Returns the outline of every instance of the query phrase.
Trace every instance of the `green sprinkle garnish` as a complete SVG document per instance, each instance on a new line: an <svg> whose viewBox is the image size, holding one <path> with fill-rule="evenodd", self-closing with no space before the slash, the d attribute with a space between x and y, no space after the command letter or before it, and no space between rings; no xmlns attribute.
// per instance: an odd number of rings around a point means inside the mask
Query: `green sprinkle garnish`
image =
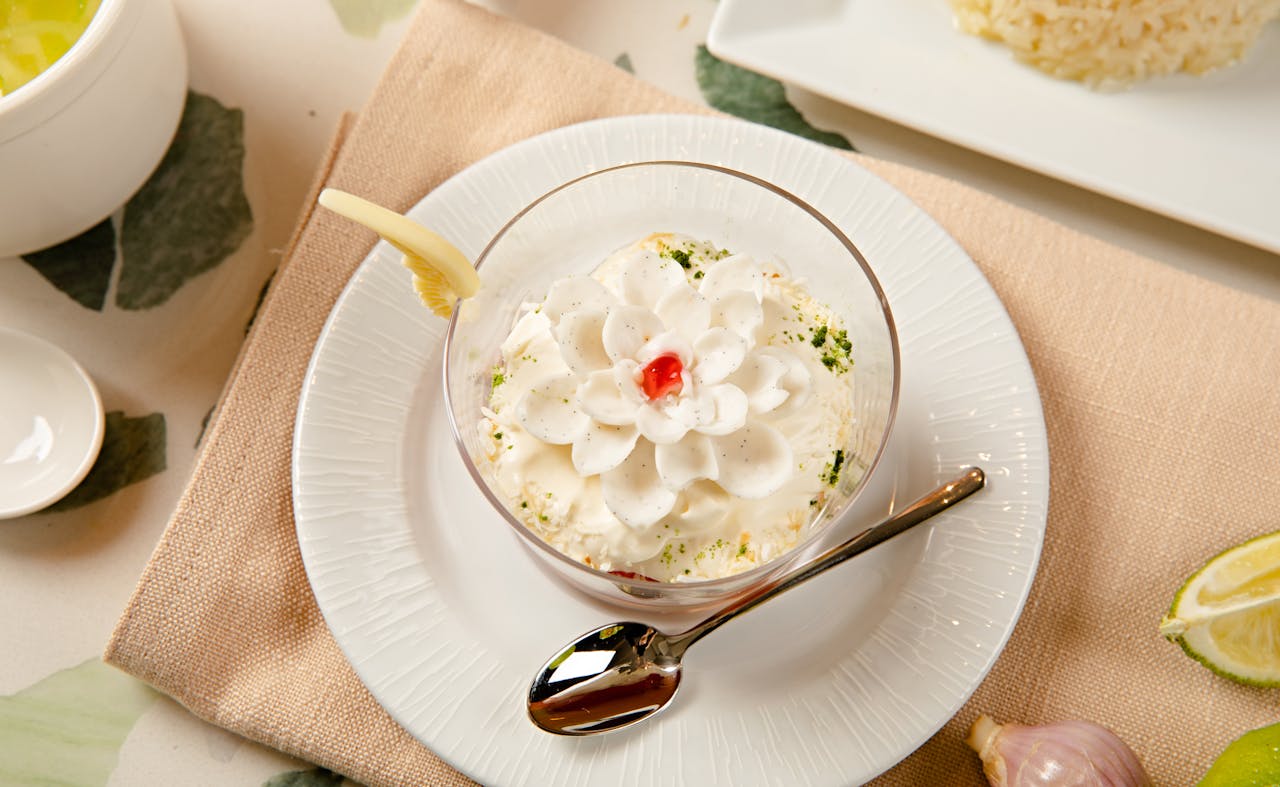
<svg viewBox="0 0 1280 787"><path fill-rule="evenodd" d="M828 485L833 486L837 484L842 466L844 461L844 451L841 449L837 449L834 454L832 462L827 464L824 468L822 479L826 481ZM811 501L812 506L815 501Z"/></svg>
<svg viewBox="0 0 1280 787"><path fill-rule="evenodd" d="M527 501L522 501L521 504L521 508L523 509L527 509L528 505Z"/></svg>
<svg viewBox="0 0 1280 787"><path fill-rule="evenodd" d="M749 546L745 543L741 544L737 553L739 557L747 555L746 554Z"/></svg>
<svg viewBox="0 0 1280 787"><path fill-rule="evenodd" d="M501 440L503 436L503 433L499 431L500 432L497 432L493 433L493 439L497 440Z"/></svg>
<svg viewBox="0 0 1280 787"><path fill-rule="evenodd" d="M692 266L689 259L689 252L682 250L676 249L671 251L669 255L671 259L678 263L682 268L687 270L691 268Z"/></svg>
<svg viewBox="0 0 1280 787"><path fill-rule="evenodd" d="M539 514L539 520L543 522L547 522L549 517L545 514Z"/></svg>
<svg viewBox="0 0 1280 787"><path fill-rule="evenodd" d="M811 342L814 347L821 347L826 341L828 333L828 327L825 325L819 325L814 331Z"/></svg>
<svg viewBox="0 0 1280 787"><path fill-rule="evenodd" d="M497 388L505 382L505 377L503 372L494 370L492 377L492 388Z"/></svg>
<svg viewBox="0 0 1280 787"><path fill-rule="evenodd" d="M693 277L696 280L702 279L705 274L703 270L699 270L694 272Z"/></svg>

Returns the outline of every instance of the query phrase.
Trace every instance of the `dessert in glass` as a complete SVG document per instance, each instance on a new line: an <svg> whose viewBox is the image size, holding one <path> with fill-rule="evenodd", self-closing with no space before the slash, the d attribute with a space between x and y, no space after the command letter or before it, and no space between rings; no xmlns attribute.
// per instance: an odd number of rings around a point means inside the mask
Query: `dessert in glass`
<svg viewBox="0 0 1280 787"><path fill-rule="evenodd" d="M898 359L893 319L870 267L843 233L803 201L762 180L718 166L681 162L644 162L596 172L562 185L528 206L500 231L476 261L483 284L477 296L460 302L449 327L445 365L449 414L466 466L498 513L544 565L573 586L607 600L661 609L692 609L720 603L783 570L818 542L857 496L884 448L897 405Z"/></svg>

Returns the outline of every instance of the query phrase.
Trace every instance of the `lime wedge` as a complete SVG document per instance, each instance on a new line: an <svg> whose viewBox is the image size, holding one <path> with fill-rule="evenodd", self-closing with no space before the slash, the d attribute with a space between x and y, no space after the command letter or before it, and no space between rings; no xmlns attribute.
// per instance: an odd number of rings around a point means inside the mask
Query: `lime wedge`
<svg viewBox="0 0 1280 787"><path fill-rule="evenodd" d="M1160 624L1161 633L1211 670L1225 677L1244 683L1263 686L1280 686L1280 532L1258 537L1217 555L1191 576L1177 592L1170 610Z"/></svg>

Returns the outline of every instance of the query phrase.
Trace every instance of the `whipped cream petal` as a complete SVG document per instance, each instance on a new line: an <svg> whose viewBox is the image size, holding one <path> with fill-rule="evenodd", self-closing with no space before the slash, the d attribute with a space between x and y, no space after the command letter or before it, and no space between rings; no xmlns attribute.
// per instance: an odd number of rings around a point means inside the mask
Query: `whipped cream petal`
<svg viewBox="0 0 1280 787"><path fill-rule="evenodd" d="M693 425L671 415L666 408L651 403L640 407L635 414L635 423L641 436L655 444L670 444L681 440L688 432ZM674 413L680 413L677 408L673 407Z"/></svg>
<svg viewBox="0 0 1280 787"><path fill-rule="evenodd" d="M653 312L644 307L632 305L622 305L610 309L602 327L602 343L607 354L615 363L627 359L634 359L639 349L656 336L664 332L663 323Z"/></svg>
<svg viewBox="0 0 1280 787"><path fill-rule="evenodd" d="M702 294L713 301L718 297L737 291L747 291L753 294L757 303L763 299L763 270L759 263L747 255L737 254L728 257L710 266L701 282L699 289Z"/></svg>
<svg viewBox="0 0 1280 787"><path fill-rule="evenodd" d="M710 423L696 426L696 430L701 433L714 436L727 435L744 427L749 407L747 396L734 385L723 383L705 388L714 405L715 416Z"/></svg>
<svg viewBox="0 0 1280 787"><path fill-rule="evenodd" d="M741 366L749 348L747 342L741 335L724 327L708 328L695 341L693 347L696 362L692 371L693 380L701 385L707 385L721 382Z"/></svg>
<svg viewBox="0 0 1280 787"><path fill-rule="evenodd" d="M623 302L653 311L658 303L667 293L680 287L688 287L687 280L681 267L676 262L662 257L650 250L641 250L621 272L619 283L620 294Z"/></svg>
<svg viewBox="0 0 1280 787"><path fill-rule="evenodd" d="M745 499L761 499L779 490L791 476L793 471L793 455L790 445L784 436L774 428L762 423L750 423L732 435L710 438L715 449L719 475L717 482L729 493Z"/></svg>
<svg viewBox="0 0 1280 787"><path fill-rule="evenodd" d="M575 388L576 397L584 418L593 419L607 425L619 426L635 424L638 403L632 397L625 395L615 368L592 371L585 380Z"/></svg>
<svg viewBox="0 0 1280 787"><path fill-rule="evenodd" d="M744 337L752 348L756 344L755 335L758 328L763 324L764 318L763 310L760 303L751 292L737 290L716 297L712 302L712 325L725 327Z"/></svg>
<svg viewBox="0 0 1280 787"><path fill-rule="evenodd" d="M590 418L577 406L575 390L578 386L577 378L570 374L551 376L532 387L517 403L516 416L521 426L530 434L547 443L560 445L571 443L583 434L590 424Z"/></svg>
<svg viewBox="0 0 1280 787"><path fill-rule="evenodd" d="M648 398L642 389L641 380L643 376L640 365L633 359L625 359L616 363L612 369L621 395L626 399L638 405L647 402Z"/></svg>
<svg viewBox="0 0 1280 787"><path fill-rule="evenodd" d="M583 476L597 475L618 467L630 454L634 448L639 437L639 431L633 426L614 426L598 423L591 423L581 437L574 441L571 453L572 462L576 471Z"/></svg>
<svg viewBox="0 0 1280 787"><path fill-rule="evenodd" d="M787 400L790 393L781 386L781 380L789 370L788 364L777 358L758 353L752 355L734 374L730 379L731 383L739 387L747 395L750 413L757 414L770 412Z"/></svg>
<svg viewBox="0 0 1280 787"><path fill-rule="evenodd" d="M671 511L677 498L676 493L664 486L656 470L653 445L645 442L638 442L636 447L622 464L600 476L602 496L607 507L622 522L630 528L643 528L655 523Z"/></svg>
<svg viewBox="0 0 1280 787"><path fill-rule="evenodd" d="M687 375L682 375L686 388L684 393L672 404L666 406L666 411L672 417L686 424L692 429L712 423L716 415L716 402L709 387L693 385Z"/></svg>
<svg viewBox="0 0 1280 787"><path fill-rule="evenodd" d="M691 433L677 443L656 445L655 450L655 464L662 482L670 489L677 491L682 490L694 481L702 479L716 480L718 476L718 466L713 445L710 439L703 434Z"/></svg>
<svg viewBox="0 0 1280 787"><path fill-rule="evenodd" d="M776 383L789 394L785 401L773 411L779 417L790 415L797 411L809 401L813 386L813 382L809 369L802 360L793 353L785 349L777 347L767 347L760 350L761 355L779 360L786 365L787 371Z"/></svg>
<svg viewBox="0 0 1280 787"><path fill-rule="evenodd" d="M686 284L669 290L655 305L654 311L668 329L678 332L688 342L693 342L709 327L711 315L710 302L698 291Z"/></svg>
<svg viewBox="0 0 1280 787"><path fill-rule="evenodd" d="M564 314L586 308L595 309L604 309L618 302L612 293L595 279L585 275L565 277L553 283L541 307L541 312L554 324L558 323Z"/></svg>
<svg viewBox="0 0 1280 787"><path fill-rule="evenodd" d="M606 311L582 309L563 314L554 330L560 354L570 370L577 375L585 376L596 370L605 369L612 365L612 361L604 348L602 334Z"/></svg>

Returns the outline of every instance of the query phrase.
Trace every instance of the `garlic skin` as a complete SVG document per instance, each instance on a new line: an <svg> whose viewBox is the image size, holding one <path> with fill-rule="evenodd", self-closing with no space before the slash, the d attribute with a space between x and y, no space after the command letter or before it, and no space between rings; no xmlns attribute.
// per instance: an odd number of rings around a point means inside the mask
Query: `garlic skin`
<svg viewBox="0 0 1280 787"><path fill-rule="evenodd" d="M1151 787L1152 782L1135 753L1111 731L1093 723L1081 721L1063 721L1040 726L1000 725L983 713L974 723L966 743L980 755L989 783L994 787Z"/></svg>

